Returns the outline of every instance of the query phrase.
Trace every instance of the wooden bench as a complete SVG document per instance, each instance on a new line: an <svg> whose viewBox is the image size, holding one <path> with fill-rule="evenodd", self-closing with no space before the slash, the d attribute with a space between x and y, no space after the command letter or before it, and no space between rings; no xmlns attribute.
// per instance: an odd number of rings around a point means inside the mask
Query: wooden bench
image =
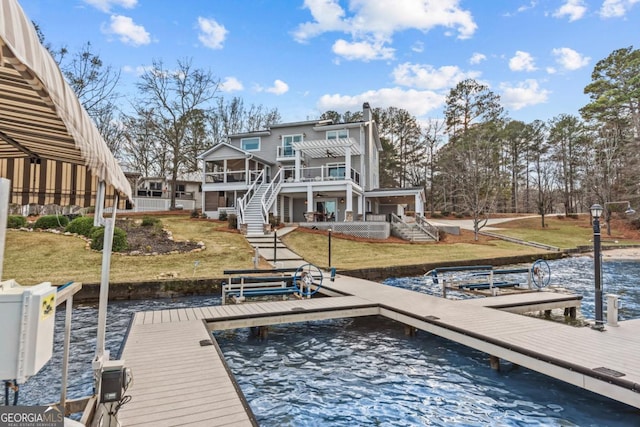
<svg viewBox="0 0 640 427"><path fill-rule="evenodd" d="M227 298L234 298L236 303L244 301L246 297L273 296L281 295L282 297L300 292L293 284L294 274L298 268L281 268L279 269L264 270L256 269L232 270L226 270L222 273L230 277L222 283L222 304L226 304Z"/></svg>

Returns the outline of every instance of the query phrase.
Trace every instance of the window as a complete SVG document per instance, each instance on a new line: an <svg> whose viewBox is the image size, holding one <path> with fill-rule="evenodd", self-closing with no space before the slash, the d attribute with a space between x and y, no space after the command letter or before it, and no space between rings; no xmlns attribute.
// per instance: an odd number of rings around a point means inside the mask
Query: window
<svg viewBox="0 0 640 427"><path fill-rule="evenodd" d="M344 179L345 177L345 165L342 163L336 163L332 164L327 164L328 174L331 179Z"/></svg>
<svg viewBox="0 0 640 427"><path fill-rule="evenodd" d="M162 183L160 182L150 182L149 185L149 189L152 190L162 190Z"/></svg>
<svg viewBox="0 0 640 427"><path fill-rule="evenodd" d="M293 147L293 143L301 142L303 137L303 135L299 134L297 135L287 135L283 137L283 156L286 157L292 157L294 154Z"/></svg>
<svg viewBox="0 0 640 427"><path fill-rule="evenodd" d="M327 131L326 134L326 138L330 140L335 139L349 138L348 130L346 129L341 129L343 130Z"/></svg>
<svg viewBox="0 0 640 427"><path fill-rule="evenodd" d="M245 138L241 139L241 148L246 151L259 151L260 149L260 138L258 137L254 137L252 138Z"/></svg>

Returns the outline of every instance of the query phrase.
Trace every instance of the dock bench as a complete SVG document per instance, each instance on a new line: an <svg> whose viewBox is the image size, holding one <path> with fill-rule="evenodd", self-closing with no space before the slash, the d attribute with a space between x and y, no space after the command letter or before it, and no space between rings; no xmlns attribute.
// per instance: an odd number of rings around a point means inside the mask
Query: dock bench
<svg viewBox="0 0 640 427"><path fill-rule="evenodd" d="M300 292L293 284L293 274L298 270L295 268L282 268L278 269L264 270L256 269L234 270L226 270L222 273L230 277L222 283L222 304L226 304L227 298L234 298L236 303L241 302L247 297L276 296L280 295L284 297Z"/></svg>

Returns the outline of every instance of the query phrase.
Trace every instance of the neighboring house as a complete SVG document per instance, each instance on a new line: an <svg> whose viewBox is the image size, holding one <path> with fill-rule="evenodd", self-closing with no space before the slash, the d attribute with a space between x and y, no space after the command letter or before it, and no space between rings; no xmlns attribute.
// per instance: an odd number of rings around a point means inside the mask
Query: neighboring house
<svg viewBox="0 0 640 427"><path fill-rule="evenodd" d="M363 104L363 121L349 123L334 123L329 119L277 124L263 130L228 136L228 142L216 145L199 156L203 163L202 200L203 212L213 218L218 218L222 212L238 214L239 225L249 234L261 234L269 223L269 216L274 216L284 223L312 223L325 226L330 223L361 221L384 221L390 213L403 213L406 206L418 216L424 215L424 191L420 188L406 189L379 189L379 155L382 150L377 128L368 103Z"/></svg>
<svg viewBox="0 0 640 427"><path fill-rule="evenodd" d="M144 177L136 173L125 173L135 181L132 185L134 196L134 205L128 208L134 211L156 211L169 210L172 188L171 178L157 177ZM177 181L175 190L176 208L188 210L193 210L201 208L202 195L201 191L202 183L200 173L183 175Z"/></svg>

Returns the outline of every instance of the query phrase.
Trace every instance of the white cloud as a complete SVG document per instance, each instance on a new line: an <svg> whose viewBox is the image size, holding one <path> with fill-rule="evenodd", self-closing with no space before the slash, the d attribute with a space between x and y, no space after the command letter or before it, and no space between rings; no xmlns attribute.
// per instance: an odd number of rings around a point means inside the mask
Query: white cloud
<svg viewBox="0 0 640 427"><path fill-rule="evenodd" d="M464 72L456 66L443 66L437 69L430 65L422 64L417 64L405 63L397 66L393 71L394 83L404 86L433 90L448 89L455 86L459 82L468 78L474 78L479 77L480 72Z"/></svg>
<svg viewBox="0 0 640 427"><path fill-rule="evenodd" d="M220 86L220 90L223 92L229 92L240 91L244 89L244 87L240 81L237 78L233 77L226 77Z"/></svg>
<svg viewBox="0 0 640 427"><path fill-rule="evenodd" d="M119 15L112 15L110 18L110 23L107 29L103 28L103 32L110 34L113 34L119 37L120 41L126 44L137 46L149 44L151 41L149 33L145 30L143 26L135 24L130 17Z"/></svg>
<svg viewBox="0 0 640 427"><path fill-rule="evenodd" d="M137 4L137 0L84 0L84 2L88 4L105 13L109 13L112 7L116 6L128 9L134 8Z"/></svg>
<svg viewBox="0 0 640 427"><path fill-rule="evenodd" d="M313 20L299 25L293 33L294 39L302 43L321 34L329 32L339 32L350 35L351 41L338 40L334 46L334 51L343 52L343 48L351 47L356 48L371 47L380 52L373 57L387 58L392 50L383 46L390 43L395 32L410 30L429 31L437 27L442 27L457 34L460 39L470 38L478 28L470 12L459 7L460 0L440 0L436 1L406 0L399 2L360 0L349 0L349 17L337 0L305 0L304 5L311 13ZM371 60L371 55L358 55L348 54L349 58Z"/></svg>
<svg viewBox="0 0 640 427"><path fill-rule="evenodd" d="M550 91L540 88L538 82L533 79L528 79L513 86L507 83L500 84L500 89L502 93L500 96L502 102L508 109L519 110L525 107L547 102Z"/></svg>
<svg viewBox="0 0 640 427"><path fill-rule="evenodd" d="M333 44L332 51L336 54L348 60L361 60L367 62L371 60L384 60L393 58L395 50L391 48L386 47L381 43L370 43L365 41L359 42L350 42L340 39Z"/></svg>
<svg viewBox="0 0 640 427"><path fill-rule="evenodd" d="M268 88L263 88L259 86L255 87L257 91L264 91L270 93L276 94L277 95L281 95L289 91L289 86L284 82L278 79L276 81L275 79L273 86L272 86Z"/></svg>
<svg viewBox="0 0 640 427"><path fill-rule="evenodd" d="M571 71L587 66L591 58L583 55L574 50L569 48L564 47L562 48L556 48L552 50L552 54L556 57L556 61L563 69Z"/></svg>
<svg viewBox="0 0 640 427"><path fill-rule="evenodd" d="M408 90L397 88L383 88L378 90L371 90L354 96L335 94L327 94L322 96L319 100L317 106L319 111L333 110L338 111L359 110L364 102L368 102L372 105L382 108L392 107L391 106L405 109L418 118L433 112L441 114L440 110L444 104L446 96L432 91L420 91L412 89Z"/></svg>
<svg viewBox="0 0 640 427"><path fill-rule="evenodd" d="M601 17L606 18L621 17L625 15L632 8L634 4L638 3L640 0L604 0L601 8L599 12Z"/></svg>
<svg viewBox="0 0 640 427"><path fill-rule="evenodd" d="M221 49L228 33L228 30L222 25L218 23L213 19L209 19L201 17L198 17L198 27L200 31L198 38L203 45L212 49Z"/></svg>
<svg viewBox="0 0 640 427"><path fill-rule="evenodd" d="M535 63L533 58L528 52L520 51L516 51L516 55L509 60L509 68L513 71L526 71L530 72L536 70Z"/></svg>
<svg viewBox="0 0 640 427"><path fill-rule="evenodd" d="M565 16L569 16L569 22L572 22L581 19L585 14L587 10L583 0L567 0L561 7L554 11L553 16L557 18L561 18Z"/></svg>
<svg viewBox="0 0 640 427"><path fill-rule="evenodd" d="M126 65L122 67L122 71L125 73L129 74L133 74L137 76L141 76L147 72L154 70L153 66L138 66L134 67L127 65Z"/></svg>
<svg viewBox="0 0 640 427"><path fill-rule="evenodd" d="M487 59L486 55L485 55L481 53L475 52L471 57L469 61L470 64L474 65L486 60Z"/></svg>
<svg viewBox="0 0 640 427"><path fill-rule="evenodd" d="M411 50L418 53L422 53L424 50L424 44L422 41L418 41L411 46Z"/></svg>

